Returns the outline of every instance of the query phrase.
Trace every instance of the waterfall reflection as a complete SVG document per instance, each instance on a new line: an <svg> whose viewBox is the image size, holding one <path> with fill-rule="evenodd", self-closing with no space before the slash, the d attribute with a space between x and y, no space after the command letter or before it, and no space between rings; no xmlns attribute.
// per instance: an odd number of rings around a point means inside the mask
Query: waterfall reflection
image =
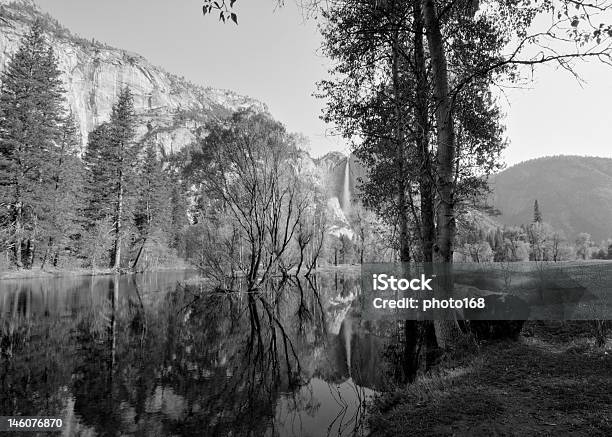
<svg viewBox="0 0 612 437"><path fill-rule="evenodd" d="M388 383L384 356L393 326L366 322L359 317L359 278L342 275L279 279L258 292L242 291L238 283L232 292L218 292L169 274L165 276L138 275L3 283L0 292L1 341L0 410L7 414L66 416L71 434L110 435L133 433L152 435L320 435L365 435L363 424L367 398Z"/></svg>

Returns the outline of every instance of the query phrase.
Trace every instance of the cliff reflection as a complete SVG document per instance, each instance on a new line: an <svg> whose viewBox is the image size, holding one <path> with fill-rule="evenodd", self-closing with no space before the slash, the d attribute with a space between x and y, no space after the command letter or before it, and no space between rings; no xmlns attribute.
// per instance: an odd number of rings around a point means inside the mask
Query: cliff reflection
<svg viewBox="0 0 612 437"><path fill-rule="evenodd" d="M69 435L116 435L128 433L147 435L363 435L364 401L385 384L382 357L389 328L360 321L358 279L341 275L313 277L309 280L293 278L273 283L260 293L202 291L202 287L182 285L188 274L147 275L6 282L0 285L1 344L0 409L5 415L63 415Z"/></svg>

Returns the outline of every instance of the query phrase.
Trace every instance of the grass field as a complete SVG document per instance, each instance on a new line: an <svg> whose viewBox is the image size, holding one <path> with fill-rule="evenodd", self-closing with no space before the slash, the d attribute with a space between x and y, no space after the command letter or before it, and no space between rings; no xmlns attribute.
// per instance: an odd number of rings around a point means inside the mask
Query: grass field
<svg viewBox="0 0 612 437"><path fill-rule="evenodd" d="M529 322L525 327L520 341L483 344L477 350L462 357L447 360L435 371L422 377L413 385L380 396L374 400L370 420L370 429L375 436L435 435L476 436L521 436L525 435L558 436L568 435L589 436L612 436L612 348L609 340L605 348L596 347L592 332L592 322Z"/></svg>

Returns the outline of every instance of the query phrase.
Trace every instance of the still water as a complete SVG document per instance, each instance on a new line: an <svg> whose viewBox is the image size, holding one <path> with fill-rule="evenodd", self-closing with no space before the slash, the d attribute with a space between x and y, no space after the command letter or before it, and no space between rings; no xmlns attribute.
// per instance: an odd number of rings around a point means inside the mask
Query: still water
<svg viewBox="0 0 612 437"><path fill-rule="evenodd" d="M388 380L383 363L391 330L360 319L358 278L337 274L277 283L262 293L212 293L189 281L195 274L183 271L132 275L0 281L0 415L61 416L64 420L63 435L150 435L349 436L366 434L367 402Z"/></svg>

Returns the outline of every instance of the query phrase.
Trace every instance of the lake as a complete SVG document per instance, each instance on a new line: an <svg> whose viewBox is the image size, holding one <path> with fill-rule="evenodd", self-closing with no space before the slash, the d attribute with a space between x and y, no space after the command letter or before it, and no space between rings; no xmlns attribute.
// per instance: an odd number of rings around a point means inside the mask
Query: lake
<svg viewBox="0 0 612 437"><path fill-rule="evenodd" d="M262 293L213 293L190 281L195 272L162 272L131 275L18 280L0 281L0 415L57 416L64 418L64 435L156 435L349 436L366 434L367 401L389 381L386 360L394 330L393 324L382 325L360 320L358 277L339 273L275 283Z"/></svg>

